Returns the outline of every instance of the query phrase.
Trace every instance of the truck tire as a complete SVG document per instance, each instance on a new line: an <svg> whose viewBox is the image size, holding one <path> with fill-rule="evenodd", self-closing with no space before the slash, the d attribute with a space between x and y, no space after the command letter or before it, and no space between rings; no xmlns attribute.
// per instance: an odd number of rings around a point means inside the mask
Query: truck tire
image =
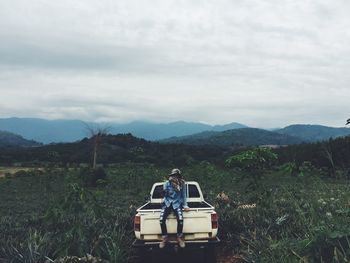
<svg viewBox="0 0 350 263"><path fill-rule="evenodd" d="M206 248L204 252L205 259L205 263L215 263L217 262L216 257L216 250L214 246L210 246Z"/></svg>

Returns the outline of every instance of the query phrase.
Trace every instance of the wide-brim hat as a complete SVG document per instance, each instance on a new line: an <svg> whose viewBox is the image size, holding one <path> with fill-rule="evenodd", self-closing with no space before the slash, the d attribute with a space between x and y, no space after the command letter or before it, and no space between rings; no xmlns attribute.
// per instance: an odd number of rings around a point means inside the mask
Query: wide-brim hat
<svg viewBox="0 0 350 263"><path fill-rule="evenodd" d="M171 174L170 172L169 176L176 176L174 175L178 176L181 176L181 171L179 169L175 168L176 169L172 169Z"/></svg>

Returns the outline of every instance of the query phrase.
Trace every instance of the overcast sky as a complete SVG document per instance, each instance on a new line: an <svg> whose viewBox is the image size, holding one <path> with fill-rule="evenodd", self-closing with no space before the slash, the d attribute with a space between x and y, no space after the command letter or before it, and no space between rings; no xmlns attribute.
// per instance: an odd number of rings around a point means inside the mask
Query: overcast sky
<svg viewBox="0 0 350 263"><path fill-rule="evenodd" d="M181 120L220 124L236 121L255 127L279 127L294 123L315 123L334 126L343 126L350 113L350 1L346 0L212 0L154 0L150 1L118 0L0 0L0 117L38 117L50 119L79 119L92 121L125 122L140 120L167 122Z"/></svg>

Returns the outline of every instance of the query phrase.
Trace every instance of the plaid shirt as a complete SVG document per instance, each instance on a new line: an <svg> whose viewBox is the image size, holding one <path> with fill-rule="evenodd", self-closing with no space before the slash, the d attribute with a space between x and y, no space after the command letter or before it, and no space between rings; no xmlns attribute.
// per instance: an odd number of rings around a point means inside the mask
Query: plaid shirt
<svg viewBox="0 0 350 263"><path fill-rule="evenodd" d="M187 201L186 190L186 186L185 182L181 187L180 191L175 191L175 190L172 186L169 180L164 183L163 187L164 193L165 191L164 203L166 207L168 207L172 204L174 209L176 209L180 207L183 208L188 208Z"/></svg>

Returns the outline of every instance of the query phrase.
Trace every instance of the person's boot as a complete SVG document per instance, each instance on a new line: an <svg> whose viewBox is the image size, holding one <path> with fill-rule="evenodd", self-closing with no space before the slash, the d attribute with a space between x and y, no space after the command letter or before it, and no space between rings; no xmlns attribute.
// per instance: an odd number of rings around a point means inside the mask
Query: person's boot
<svg viewBox="0 0 350 263"><path fill-rule="evenodd" d="M162 240L159 244L159 248L161 249L165 247L168 241L168 237L167 236L163 236L162 239Z"/></svg>
<svg viewBox="0 0 350 263"><path fill-rule="evenodd" d="M186 245L185 244L184 238L182 237L177 237L177 241L180 247L181 248L185 248Z"/></svg>

